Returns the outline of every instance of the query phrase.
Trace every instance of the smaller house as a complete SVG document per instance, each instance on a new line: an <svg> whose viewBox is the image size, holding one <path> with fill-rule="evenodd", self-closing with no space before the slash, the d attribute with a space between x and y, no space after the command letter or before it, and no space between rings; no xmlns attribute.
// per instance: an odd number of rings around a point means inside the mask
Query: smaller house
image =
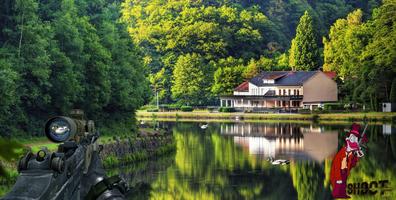
<svg viewBox="0 0 396 200"><path fill-rule="evenodd" d="M279 110L283 109L286 110L304 108L310 109L312 110L318 107L322 107L324 103L338 102L338 93L337 84L334 80L335 74L331 72L313 71L270 71L268 72L263 72L249 80L242 83L234 89L233 95L220 96L220 105L223 107L232 107L239 111L248 110L258 111L263 110Z"/></svg>

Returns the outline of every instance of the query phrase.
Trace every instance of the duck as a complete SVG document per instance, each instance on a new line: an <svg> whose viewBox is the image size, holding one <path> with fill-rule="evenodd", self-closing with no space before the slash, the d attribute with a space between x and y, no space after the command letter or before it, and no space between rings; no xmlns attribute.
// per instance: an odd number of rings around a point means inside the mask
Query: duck
<svg viewBox="0 0 396 200"><path fill-rule="evenodd" d="M208 124L204 124L199 127L202 129L206 129L208 126Z"/></svg>
<svg viewBox="0 0 396 200"><path fill-rule="evenodd" d="M280 159L274 160L274 159L273 157L269 157L267 160L270 162L271 162L272 165L286 165L290 163L290 161L288 160Z"/></svg>

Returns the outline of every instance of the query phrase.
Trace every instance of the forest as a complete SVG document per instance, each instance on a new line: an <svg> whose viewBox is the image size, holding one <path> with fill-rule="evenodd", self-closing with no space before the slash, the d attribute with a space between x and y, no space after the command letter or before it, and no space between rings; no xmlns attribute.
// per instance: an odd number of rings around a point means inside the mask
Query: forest
<svg viewBox="0 0 396 200"><path fill-rule="evenodd" d="M0 134L5 135L21 135L27 133L34 135L42 135L43 125L47 117L57 115L67 115L72 108L84 109L87 118L96 120L100 124L110 127L133 127L134 111L148 100L150 92L146 75L139 48L133 44L123 23L119 23L120 12L120 1L84 0L5 0L0 2L0 99Z"/></svg>
<svg viewBox="0 0 396 200"><path fill-rule="evenodd" d="M261 71L272 70L316 70L320 69L337 72L341 92L340 97L345 103L354 102L376 111L380 102L390 101L391 87L396 70L393 64L395 60L395 1L325 0L308 1L298 0L269 0L265 1L253 0L216 0L200 1L126 0L122 5L122 21L128 25L128 31L134 42L142 49L144 62L150 74L149 79L153 92L158 93L160 104L174 103L184 105L218 105L217 96L232 93L233 89L245 79L249 79Z"/></svg>
<svg viewBox="0 0 396 200"><path fill-rule="evenodd" d="M378 110L379 102L396 100L395 36L396 0L270 0L59 0L1 0L0 7L0 135L15 135L27 133L34 135L41 134L42 126L47 116L67 114L72 108L83 108L88 117L108 127L120 126L129 127L134 123L134 113L140 106L155 101L154 94L158 93L160 104L201 105L215 105L219 95L229 94L238 84L264 70L315 70L320 69L337 72L342 101L359 103L372 110Z"/></svg>

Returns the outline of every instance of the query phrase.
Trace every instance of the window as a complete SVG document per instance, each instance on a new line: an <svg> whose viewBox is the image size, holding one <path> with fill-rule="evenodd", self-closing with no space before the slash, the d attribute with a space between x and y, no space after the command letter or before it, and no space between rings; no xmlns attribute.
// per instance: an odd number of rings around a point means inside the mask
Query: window
<svg viewBox="0 0 396 200"><path fill-rule="evenodd" d="M289 88L288 93L289 97L291 94L291 90Z"/></svg>
<svg viewBox="0 0 396 200"><path fill-rule="evenodd" d="M283 93L283 95L286 95L286 90L284 88Z"/></svg>
<svg viewBox="0 0 396 200"><path fill-rule="evenodd" d="M281 95L281 90L279 88L278 95Z"/></svg>
<svg viewBox="0 0 396 200"><path fill-rule="evenodd" d="M299 90L297 90L297 96L299 96Z"/></svg>

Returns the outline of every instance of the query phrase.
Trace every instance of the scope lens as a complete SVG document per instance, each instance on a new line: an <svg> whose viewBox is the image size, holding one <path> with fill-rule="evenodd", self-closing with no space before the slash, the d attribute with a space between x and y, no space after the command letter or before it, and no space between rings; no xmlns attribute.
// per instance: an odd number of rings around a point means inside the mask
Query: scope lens
<svg viewBox="0 0 396 200"><path fill-rule="evenodd" d="M65 120L61 118L56 118L52 120L47 128L46 133L47 131L47 136L49 136L53 141L60 142L65 141L69 138L71 131L71 127L69 123Z"/></svg>

